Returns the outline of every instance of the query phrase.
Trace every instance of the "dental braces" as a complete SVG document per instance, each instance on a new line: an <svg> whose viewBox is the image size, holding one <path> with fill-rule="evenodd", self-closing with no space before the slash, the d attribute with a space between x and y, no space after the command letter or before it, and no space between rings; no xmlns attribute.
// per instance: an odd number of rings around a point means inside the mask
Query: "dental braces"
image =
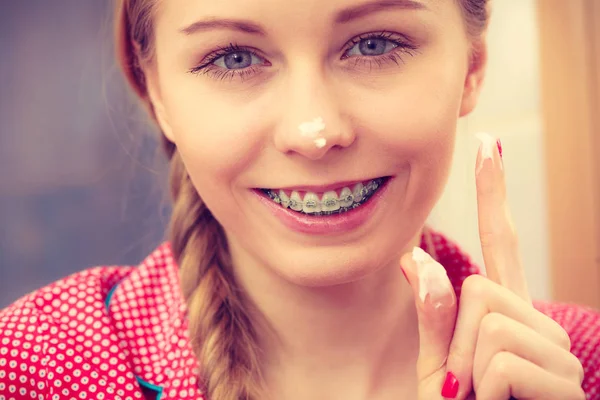
<svg viewBox="0 0 600 400"><path fill-rule="evenodd" d="M351 206L341 206L338 210L330 211L323 211L309 214L314 216L325 215L330 215L351 210L361 205L368 200L383 183L385 178L378 178L368 182L359 193L361 200L356 203L354 194L350 194L342 199L334 199L330 198L322 202L312 199L308 200L305 202L289 199L288 203L286 207L299 212L305 208L310 209L315 209L320 205L329 208L337 206L338 203L343 202L347 203L352 202ZM282 205L284 202L278 194L270 190L262 190L276 203ZM298 208L301 210L294 210Z"/></svg>

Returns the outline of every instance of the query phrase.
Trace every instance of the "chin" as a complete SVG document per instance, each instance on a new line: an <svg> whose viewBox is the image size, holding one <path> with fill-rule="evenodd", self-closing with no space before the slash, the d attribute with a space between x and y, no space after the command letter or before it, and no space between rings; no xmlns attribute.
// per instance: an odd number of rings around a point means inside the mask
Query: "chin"
<svg viewBox="0 0 600 400"><path fill-rule="evenodd" d="M271 270L285 280L296 285L310 287L322 287L340 285L360 280L392 264L395 260L399 262L403 246L396 242L384 243L373 240L368 243L359 243L342 246L304 247L288 248L280 247L277 253L271 252L270 256L276 256L269 260L265 260L267 265L271 266Z"/></svg>

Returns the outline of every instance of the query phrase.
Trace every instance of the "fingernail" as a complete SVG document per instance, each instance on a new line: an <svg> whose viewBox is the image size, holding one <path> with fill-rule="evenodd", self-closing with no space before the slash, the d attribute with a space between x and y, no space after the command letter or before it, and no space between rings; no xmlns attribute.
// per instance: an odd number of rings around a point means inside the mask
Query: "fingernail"
<svg viewBox="0 0 600 400"><path fill-rule="evenodd" d="M414 247L412 254L412 258L417 266L417 273L419 285L419 297L424 305L430 305L435 309L442 307L448 307L454 305L453 288L446 271L444 267L436 261L420 247Z"/></svg>
<svg viewBox="0 0 600 400"><path fill-rule="evenodd" d="M503 149L502 144L500 139L497 139L496 143L497 145L500 157L503 158Z"/></svg>
<svg viewBox="0 0 600 400"><path fill-rule="evenodd" d="M408 278L407 274L406 273L403 268L400 268L406 280L409 281Z"/></svg>
<svg viewBox="0 0 600 400"><path fill-rule="evenodd" d="M452 372L448 372L444 383L442 389L441 393L442 397L452 399L456 398L457 394L458 394L459 384L458 380Z"/></svg>

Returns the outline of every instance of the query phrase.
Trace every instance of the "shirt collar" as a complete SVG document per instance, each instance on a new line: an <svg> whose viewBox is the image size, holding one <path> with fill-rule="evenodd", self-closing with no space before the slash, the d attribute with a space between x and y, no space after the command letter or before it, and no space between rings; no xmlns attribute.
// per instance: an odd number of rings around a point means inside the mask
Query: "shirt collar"
<svg viewBox="0 0 600 400"><path fill-rule="evenodd" d="M157 399L203 399L197 384L197 374L198 366L189 340L186 317L186 305L181 292L178 269L173 257L170 245L166 242L148 256L142 263L112 289L107 298L107 306L121 349L130 362L133 372L141 386L157 393Z"/></svg>

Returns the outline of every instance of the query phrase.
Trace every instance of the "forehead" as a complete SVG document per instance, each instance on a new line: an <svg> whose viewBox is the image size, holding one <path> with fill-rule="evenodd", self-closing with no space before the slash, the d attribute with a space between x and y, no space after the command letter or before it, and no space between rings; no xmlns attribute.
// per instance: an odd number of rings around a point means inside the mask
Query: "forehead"
<svg viewBox="0 0 600 400"><path fill-rule="evenodd" d="M458 7L454 0L303 0L297 1L281 0L170 0L160 2L157 8L157 19L162 23L171 27L176 25L179 32L189 34L216 28L228 28L224 25L206 24L212 20L233 19L244 19L249 23L244 26L237 26L251 33L268 33L268 28L282 26L289 29L299 26L306 26L316 29L322 26L332 27L353 23L365 18L384 15L399 17L404 16L418 18L427 14L442 16L449 13L454 13Z"/></svg>

